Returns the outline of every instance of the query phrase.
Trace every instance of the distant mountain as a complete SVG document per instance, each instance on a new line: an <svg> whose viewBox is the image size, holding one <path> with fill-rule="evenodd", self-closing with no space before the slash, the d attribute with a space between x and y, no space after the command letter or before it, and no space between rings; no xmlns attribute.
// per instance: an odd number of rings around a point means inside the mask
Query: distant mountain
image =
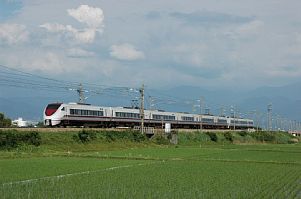
<svg viewBox="0 0 301 199"><path fill-rule="evenodd" d="M267 105L271 103L272 105L272 113L277 114L290 119L301 120L301 83L295 83L289 85L278 87L262 87L252 90L247 90L235 91L227 89L209 90L203 88L187 86L178 87L165 91L166 94L184 98L193 99L199 99L202 95L205 99L205 104L210 107L213 113L218 114L220 107L224 106L224 108L229 114L229 110L231 106L235 106L241 112L260 111L263 115L267 113Z"/></svg>

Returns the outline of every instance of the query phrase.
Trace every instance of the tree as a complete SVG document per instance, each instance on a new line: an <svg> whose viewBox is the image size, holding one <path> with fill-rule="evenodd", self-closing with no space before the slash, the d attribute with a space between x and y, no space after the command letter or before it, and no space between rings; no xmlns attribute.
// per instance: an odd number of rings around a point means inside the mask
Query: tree
<svg viewBox="0 0 301 199"><path fill-rule="evenodd" d="M10 127L11 125L11 119L5 117L4 113L0 113L0 128L6 127Z"/></svg>

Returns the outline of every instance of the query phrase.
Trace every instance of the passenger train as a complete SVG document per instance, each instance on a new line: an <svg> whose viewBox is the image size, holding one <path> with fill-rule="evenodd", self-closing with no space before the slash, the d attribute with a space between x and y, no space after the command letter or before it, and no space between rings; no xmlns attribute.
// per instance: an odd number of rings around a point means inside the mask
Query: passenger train
<svg viewBox="0 0 301 199"><path fill-rule="evenodd" d="M53 104L48 104L44 111L44 124L51 127L60 126L64 127L69 126L99 127L130 127L139 126L141 122L140 110L138 108L124 107L111 107L93 106L88 104L76 103L51 103ZM248 119L234 118L223 116L204 115L187 113L171 112L167 112L159 110L144 110L144 125L148 127L162 128L166 123L170 123L173 128L193 128L216 129L244 129L253 128L253 120Z"/></svg>

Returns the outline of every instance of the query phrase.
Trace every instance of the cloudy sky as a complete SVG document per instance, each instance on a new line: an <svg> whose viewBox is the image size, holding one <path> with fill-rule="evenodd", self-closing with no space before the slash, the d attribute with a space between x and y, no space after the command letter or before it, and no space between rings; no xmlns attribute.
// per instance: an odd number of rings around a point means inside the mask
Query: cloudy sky
<svg viewBox="0 0 301 199"><path fill-rule="evenodd" d="M75 81L91 82L115 86L138 86L142 83L154 88L169 87L184 85L211 87L255 88L263 85L268 86L282 85L298 81L301 76L301 0L152 0L80 0L0 0L0 64L29 72L46 76Z"/></svg>

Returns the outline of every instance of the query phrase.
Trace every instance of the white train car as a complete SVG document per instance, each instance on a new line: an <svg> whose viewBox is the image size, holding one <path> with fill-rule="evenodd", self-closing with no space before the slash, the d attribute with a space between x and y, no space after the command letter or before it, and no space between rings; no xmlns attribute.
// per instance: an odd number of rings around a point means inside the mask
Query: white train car
<svg viewBox="0 0 301 199"><path fill-rule="evenodd" d="M254 123L253 120L248 119L234 118L228 118L228 122L229 128L233 129L234 128L238 129L243 128L245 127L250 128L254 127Z"/></svg>
<svg viewBox="0 0 301 199"><path fill-rule="evenodd" d="M54 103L52 104L48 104L44 111L44 124L47 126L86 126L109 127L133 127L139 125L141 121L141 118L139 109L123 107L108 107L94 106L87 104L71 103L67 104L63 103ZM166 123L170 123L175 128L194 128L227 129L234 128L238 129L253 128L253 120L223 117L219 116L194 114L188 113L168 112L157 110L144 110L144 116L145 126L156 127L161 127Z"/></svg>

